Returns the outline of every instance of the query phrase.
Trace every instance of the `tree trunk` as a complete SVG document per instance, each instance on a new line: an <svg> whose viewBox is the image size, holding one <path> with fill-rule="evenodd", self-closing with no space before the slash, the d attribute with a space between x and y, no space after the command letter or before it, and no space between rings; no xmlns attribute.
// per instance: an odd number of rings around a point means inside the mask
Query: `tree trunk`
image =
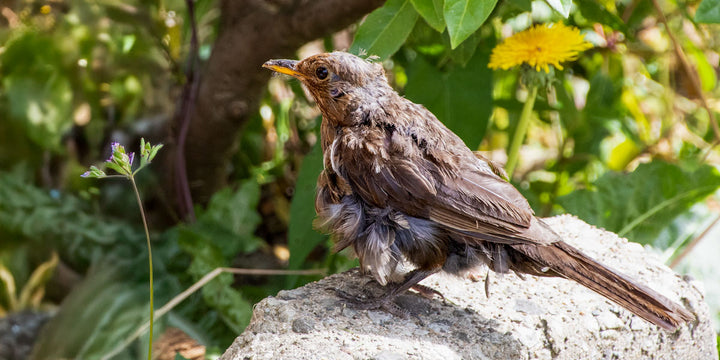
<svg viewBox="0 0 720 360"><path fill-rule="evenodd" d="M305 43L348 26L384 2L380 0L222 0L221 5L222 16L219 34L206 68L203 73L193 113L190 119L185 147L185 154L188 182L193 202L205 204L211 195L226 184L228 160L235 148L239 133L253 112L257 111L262 90L271 74L260 67L267 59L292 57L296 49ZM179 199L183 190L173 185L168 188L173 192L172 199ZM169 179L182 175L173 170ZM188 214L181 210L181 218ZM173 152L178 150L171 144ZM181 124L173 124L179 129ZM177 158L170 154L169 159Z"/></svg>

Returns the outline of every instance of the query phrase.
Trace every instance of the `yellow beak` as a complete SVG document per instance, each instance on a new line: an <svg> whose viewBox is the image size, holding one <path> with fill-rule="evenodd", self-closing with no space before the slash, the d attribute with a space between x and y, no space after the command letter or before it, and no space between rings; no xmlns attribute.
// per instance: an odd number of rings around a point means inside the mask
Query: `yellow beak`
<svg viewBox="0 0 720 360"><path fill-rule="evenodd" d="M292 76L296 78L299 78L303 75L294 69L298 61L292 60L279 59L277 60L270 60L264 63L263 67L271 70L276 72Z"/></svg>

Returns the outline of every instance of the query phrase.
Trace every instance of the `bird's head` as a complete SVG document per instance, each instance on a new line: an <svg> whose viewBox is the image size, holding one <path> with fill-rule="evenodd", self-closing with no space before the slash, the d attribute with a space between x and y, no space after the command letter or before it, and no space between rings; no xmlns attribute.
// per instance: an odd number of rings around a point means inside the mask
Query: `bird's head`
<svg viewBox="0 0 720 360"><path fill-rule="evenodd" d="M345 118L349 111L353 110L365 99L383 96L383 92L388 90L392 91L386 80L383 68L380 64L370 62L354 55L344 52L333 52L314 55L299 61L291 60L269 60L262 66L278 73L286 74L294 77L301 81L308 89L317 103L324 116L330 120L341 121Z"/></svg>

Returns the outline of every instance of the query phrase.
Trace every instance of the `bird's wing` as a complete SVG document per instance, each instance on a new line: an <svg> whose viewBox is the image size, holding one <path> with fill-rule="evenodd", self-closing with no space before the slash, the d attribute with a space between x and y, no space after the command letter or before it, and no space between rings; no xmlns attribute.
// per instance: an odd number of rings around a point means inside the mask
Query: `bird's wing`
<svg viewBox="0 0 720 360"><path fill-rule="evenodd" d="M381 208L390 207L412 216L430 219L449 230L485 240L507 242L536 242L534 238L525 234L533 222L533 213L527 202L515 188L490 170L485 172L476 162L481 161L468 150L466 156L453 157L457 171L451 171L439 161L418 148L409 138L380 127L369 127L362 129L344 129L331 148L332 163L335 171L343 177L360 197L368 203Z"/></svg>

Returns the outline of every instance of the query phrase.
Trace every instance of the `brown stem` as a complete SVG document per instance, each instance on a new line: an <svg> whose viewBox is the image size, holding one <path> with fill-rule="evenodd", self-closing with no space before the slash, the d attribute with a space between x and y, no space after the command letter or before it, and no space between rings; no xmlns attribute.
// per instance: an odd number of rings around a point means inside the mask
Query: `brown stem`
<svg viewBox="0 0 720 360"><path fill-rule="evenodd" d="M190 50L186 72L186 83L184 84L181 99L181 103L175 115L175 120L180 126L179 133L177 139L177 149L184 149L190 124L192 114L195 108L200 81L196 70L199 66L198 59L198 44L197 29L194 10L194 0L186 0L191 32ZM175 174L172 178L176 181L175 185L178 201L178 208L181 219L191 222L195 222L195 216L193 206L192 196L188 180L186 164L185 152L181 150L175 152L175 157L174 161L175 169Z"/></svg>
<svg viewBox="0 0 720 360"><path fill-rule="evenodd" d="M675 268L696 246L709 232L720 220L720 216L717 216L713 222L698 236L695 238L673 259L669 265L670 268Z"/></svg>
<svg viewBox="0 0 720 360"><path fill-rule="evenodd" d="M681 63L686 74L690 80L691 84L698 95L702 106L708 113L709 117L716 139L720 139L720 127L715 117L714 113L708 104L700 83L698 76L689 62L684 51L671 30L664 14L657 0L652 0L653 5L658 15L658 18L665 27L667 33L672 43L677 56Z"/></svg>

